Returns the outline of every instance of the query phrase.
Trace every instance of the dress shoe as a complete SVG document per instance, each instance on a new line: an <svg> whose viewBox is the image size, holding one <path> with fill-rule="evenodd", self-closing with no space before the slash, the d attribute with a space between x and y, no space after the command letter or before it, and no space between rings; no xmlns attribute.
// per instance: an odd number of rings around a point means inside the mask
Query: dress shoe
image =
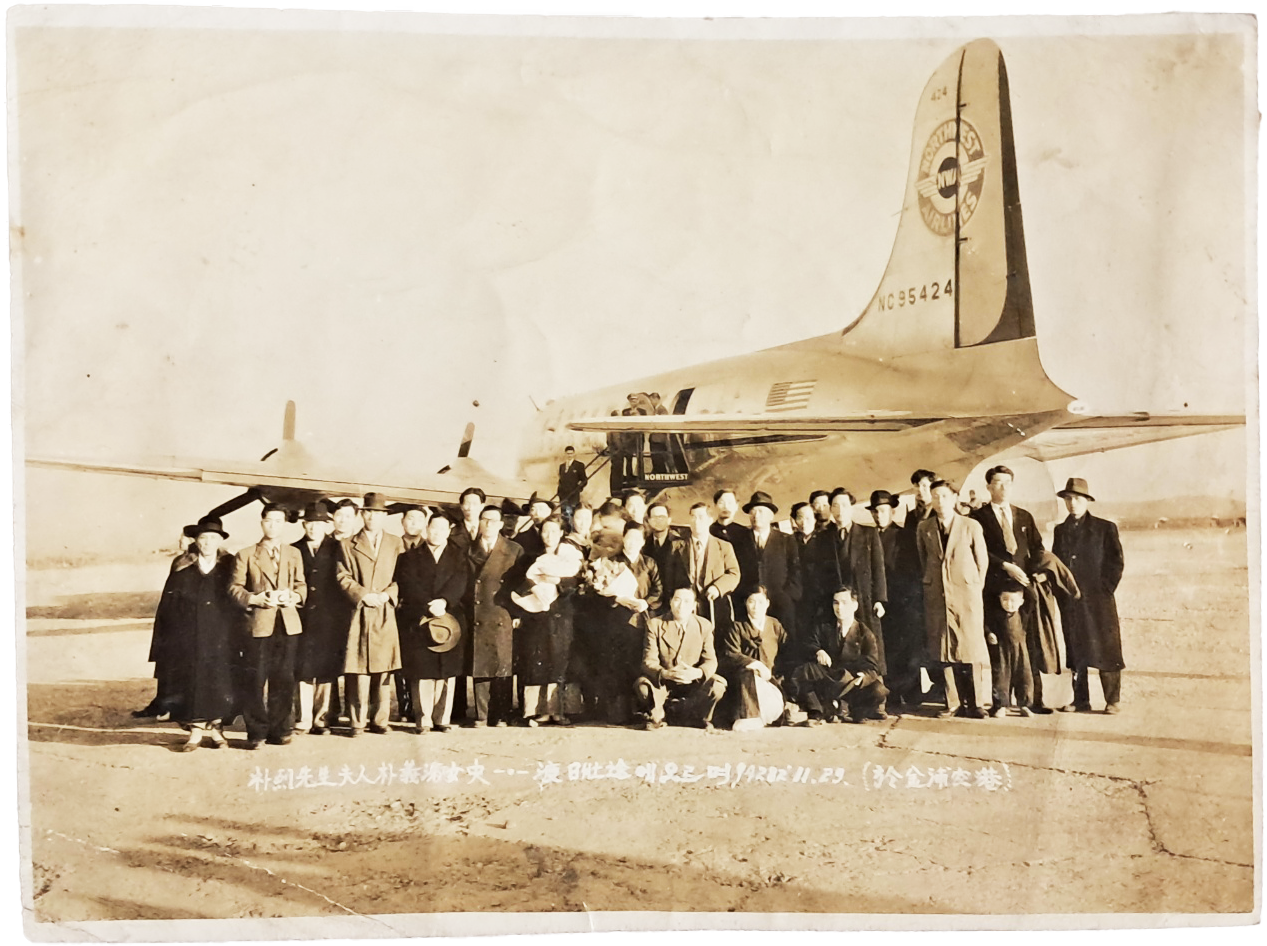
<svg viewBox="0 0 1267 946"><path fill-rule="evenodd" d="M566 727L573 727L573 722L567 715L558 715L551 718L555 725Z"/></svg>
<svg viewBox="0 0 1267 946"><path fill-rule="evenodd" d="M966 718L977 719L982 719L986 718L986 713L981 707L972 707L965 710L964 715Z"/></svg>
<svg viewBox="0 0 1267 946"><path fill-rule="evenodd" d="M1118 703L1116 703L1106 704L1105 713L1109 715L1118 715L1121 711Z"/></svg>
<svg viewBox="0 0 1267 946"><path fill-rule="evenodd" d="M499 720L494 724L495 728L507 728L508 724L506 720Z"/></svg>
<svg viewBox="0 0 1267 946"><path fill-rule="evenodd" d="M368 727L368 732L376 734L385 734L389 731L387 727L373 724Z"/></svg>
<svg viewBox="0 0 1267 946"><path fill-rule="evenodd" d="M1043 715L1049 715L1056 711L1051 707L1040 704L1031 708L1031 712L1034 714Z"/></svg>
<svg viewBox="0 0 1267 946"><path fill-rule="evenodd" d="M353 728L350 729L348 734L350 738L356 738L362 735L366 731L363 729Z"/></svg>
<svg viewBox="0 0 1267 946"><path fill-rule="evenodd" d="M488 724L485 720L475 720L471 724L472 728L486 728Z"/></svg>
<svg viewBox="0 0 1267 946"><path fill-rule="evenodd" d="M1033 716L1033 711L1029 707L1025 706L1021 706L1018 711L1020 716L1028 718Z"/></svg>
<svg viewBox="0 0 1267 946"><path fill-rule="evenodd" d="M432 731L430 726L417 726L413 728L415 734L421 736L427 734Z"/></svg>
<svg viewBox="0 0 1267 946"><path fill-rule="evenodd" d="M840 722L847 722L851 724L865 724L865 717L853 715L849 715L848 717L841 717Z"/></svg>
<svg viewBox="0 0 1267 946"><path fill-rule="evenodd" d="M436 733L441 734L449 732L452 727L449 725L435 725L432 730Z"/></svg>
<svg viewBox="0 0 1267 946"><path fill-rule="evenodd" d="M539 728L540 722L535 718L529 718L525 719L525 725L529 728Z"/></svg>
<svg viewBox="0 0 1267 946"><path fill-rule="evenodd" d="M289 745L293 740L293 736L289 735L283 735L285 736L274 737L270 737L266 740L269 745Z"/></svg>
<svg viewBox="0 0 1267 946"><path fill-rule="evenodd" d="M323 735L328 733L328 728L323 726L313 726L308 732L312 735Z"/></svg>
<svg viewBox="0 0 1267 946"><path fill-rule="evenodd" d="M874 720L886 720L889 718L889 714L882 708L871 713L867 718Z"/></svg>
<svg viewBox="0 0 1267 946"><path fill-rule="evenodd" d="M141 710L131 711L131 718L155 718L158 714L158 710L152 703Z"/></svg>
<svg viewBox="0 0 1267 946"><path fill-rule="evenodd" d="M945 719L955 717L960 715L960 711L959 708L946 708L941 710L936 714L936 718L941 719Z"/></svg>
<svg viewBox="0 0 1267 946"><path fill-rule="evenodd" d="M1082 712L1090 712L1091 708L1088 706L1084 706L1076 704L1069 704L1059 708L1059 711L1063 713Z"/></svg>
<svg viewBox="0 0 1267 946"><path fill-rule="evenodd" d="M1006 707L998 706L992 708L989 712L989 716L992 718L998 718L1006 715Z"/></svg>
<svg viewBox="0 0 1267 946"><path fill-rule="evenodd" d="M258 750L264 745L264 740L256 739L252 739L248 741L246 748L251 751Z"/></svg>
<svg viewBox="0 0 1267 946"><path fill-rule="evenodd" d="M171 713L167 711L157 713L154 717L156 721L163 722L170 721L171 717Z"/></svg>

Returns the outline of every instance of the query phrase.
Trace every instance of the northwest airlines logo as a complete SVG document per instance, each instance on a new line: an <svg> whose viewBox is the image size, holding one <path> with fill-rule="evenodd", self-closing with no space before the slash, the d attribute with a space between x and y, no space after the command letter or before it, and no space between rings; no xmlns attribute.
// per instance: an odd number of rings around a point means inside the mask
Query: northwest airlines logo
<svg viewBox="0 0 1267 946"><path fill-rule="evenodd" d="M961 227L967 224L980 200L987 160L980 137L970 123L961 119L957 122L951 119L936 127L922 153L916 185L921 216L930 230L941 237L954 233L956 210ZM956 144L956 125L960 133Z"/></svg>

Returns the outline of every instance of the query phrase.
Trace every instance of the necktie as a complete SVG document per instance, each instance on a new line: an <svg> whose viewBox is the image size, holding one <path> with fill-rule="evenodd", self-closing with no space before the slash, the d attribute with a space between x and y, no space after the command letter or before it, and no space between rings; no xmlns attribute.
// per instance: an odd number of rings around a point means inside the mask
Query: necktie
<svg viewBox="0 0 1267 946"><path fill-rule="evenodd" d="M698 590L700 583L700 579L702 571L702 562L704 550L703 543L696 541L694 545L693 582L694 587Z"/></svg>
<svg viewBox="0 0 1267 946"><path fill-rule="evenodd" d="M1002 509L1003 530L1006 549L1009 555L1014 554L1017 550L1017 544L1015 538L1010 508L1005 505Z"/></svg>

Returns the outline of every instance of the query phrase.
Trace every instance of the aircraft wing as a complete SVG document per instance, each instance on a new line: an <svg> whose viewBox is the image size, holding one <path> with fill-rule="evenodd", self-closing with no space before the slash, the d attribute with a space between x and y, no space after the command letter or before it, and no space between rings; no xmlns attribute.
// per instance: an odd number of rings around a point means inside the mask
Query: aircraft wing
<svg viewBox="0 0 1267 946"><path fill-rule="evenodd" d="M469 458L457 459L442 472L405 478L390 476L374 481L334 470L309 472L271 467L267 462L240 464L196 460L158 459L143 463L127 463L82 459L34 457L25 460L28 467L119 474L161 479L276 490L309 492L323 496L358 497L370 491L382 492L391 502L456 504L463 489L476 485L491 496L524 498L532 491L528 482L497 477Z"/></svg>
<svg viewBox="0 0 1267 946"><path fill-rule="evenodd" d="M1082 417L1041 433L1008 451L1008 455L1024 456L1043 461L1057 460L1149 443L1158 442L1243 427L1246 417L1238 415L1154 415L1142 412L1128 415Z"/></svg>
<svg viewBox="0 0 1267 946"><path fill-rule="evenodd" d="M848 415L804 416L737 414L661 415L627 415L569 421L567 427L574 430L591 432L686 433L794 433L829 434L853 431L898 431L946 418L930 416L916 416L906 411L872 411Z"/></svg>

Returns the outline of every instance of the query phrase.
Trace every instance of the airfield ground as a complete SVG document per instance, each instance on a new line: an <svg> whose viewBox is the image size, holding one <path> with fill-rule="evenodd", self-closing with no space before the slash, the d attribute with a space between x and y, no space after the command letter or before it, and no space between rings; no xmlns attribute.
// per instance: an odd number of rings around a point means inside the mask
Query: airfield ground
<svg viewBox="0 0 1267 946"><path fill-rule="evenodd" d="M976 721L931 719L933 708L870 725L708 734L692 730L641 731L593 727L454 731L446 735L301 736L290 746L243 752L240 729L227 750L178 753L179 728L129 718L154 692L145 660L152 610L167 562L28 572L26 653L33 937L114 938L97 920L340 916L378 936L420 929L402 914L483 911L614 911L1017 914L1145 912L1245 913L1253 910L1254 856L1250 613L1244 529L1124 532L1127 572L1118 595L1127 660L1122 715L1072 714ZM693 767L699 781L664 781L668 763ZM1068 674L1046 680L1053 697L1068 700ZM172 928L158 922L147 938L176 938Z"/></svg>

